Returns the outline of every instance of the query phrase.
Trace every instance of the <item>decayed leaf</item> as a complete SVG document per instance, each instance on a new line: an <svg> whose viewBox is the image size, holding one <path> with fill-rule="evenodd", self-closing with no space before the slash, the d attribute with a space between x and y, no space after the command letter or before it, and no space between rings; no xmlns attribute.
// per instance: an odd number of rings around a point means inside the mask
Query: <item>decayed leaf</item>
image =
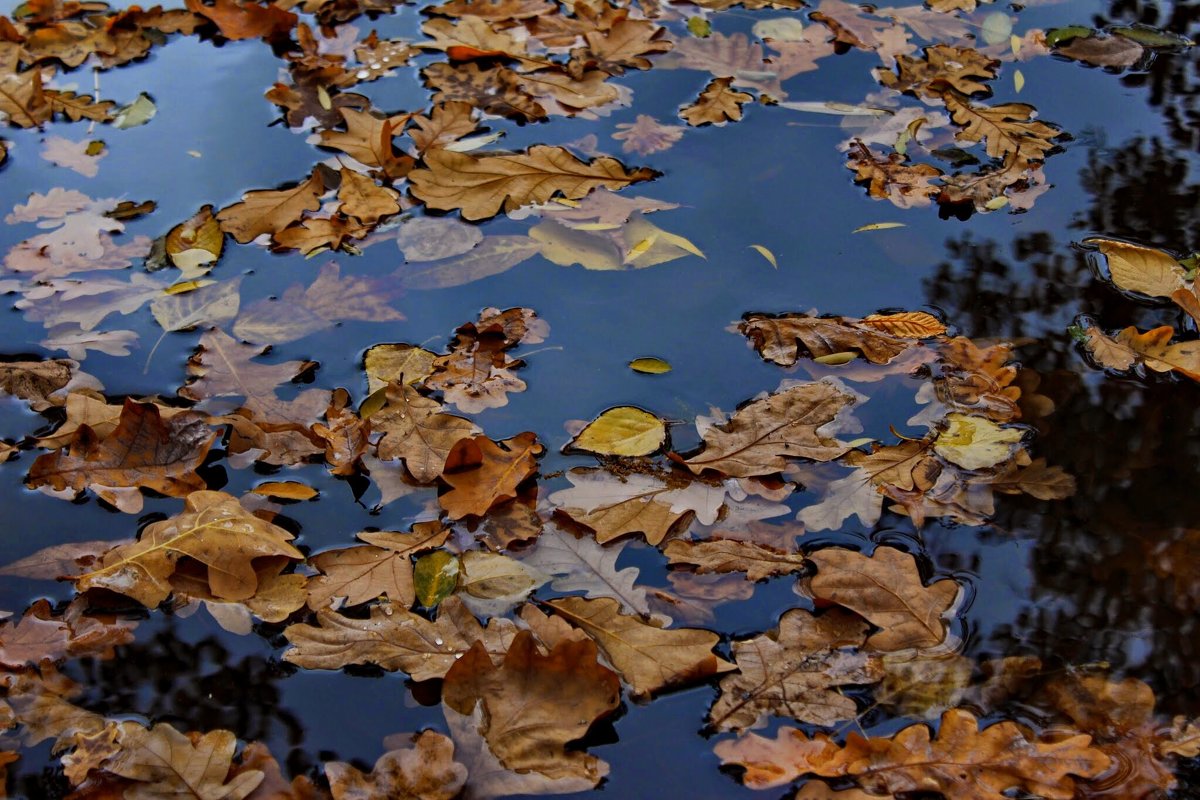
<svg viewBox="0 0 1200 800"><path fill-rule="evenodd" d="M659 450L666 441L666 427L664 422L655 415L634 406L620 406L604 411L584 428L567 446L567 450L575 450L602 455L635 457L649 455Z"/></svg>
<svg viewBox="0 0 1200 800"><path fill-rule="evenodd" d="M451 519L459 519L468 515L483 515L494 505L517 496L517 485L537 472L537 457L545 451L531 431L497 443L483 435L461 439L455 443L447 456L441 478L453 488L439 497L439 502Z"/></svg>
<svg viewBox="0 0 1200 800"><path fill-rule="evenodd" d="M668 543L664 550L670 564L689 566L699 574L712 573L745 572L747 581L756 581L774 576L798 572L805 569L807 562L802 554L783 552L760 544L730 539L709 539L698 541L675 540Z"/></svg>
<svg viewBox="0 0 1200 800"><path fill-rule="evenodd" d="M738 331L747 337L762 357L782 366L794 366L802 355L816 359L847 352L859 352L868 361L875 364L886 364L911 348L921 346L917 340L944 333L945 329L935 318L923 312L908 312L894 315L872 315L861 320L842 317L818 317L801 314L774 315L748 314L738 324Z"/></svg>
<svg viewBox="0 0 1200 800"><path fill-rule="evenodd" d="M1170 297L1178 290L1187 288L1186 271L1174 257L1161 250L1120 241L1093 237L1083 240L1084 244L1095 245L1107 259L1109 274L1114 284L1123 289L1156 297Z"/></svg>
<svg viewBox="0 0 1200 800"><path fill-rule="evenodd" d="M292 400L284 400L275 393L277 385L291 380L315 365L311 362L293 361L270 365L262 364L251 360L266 350L262 347L245 344L214 328L203 335L197 353L188 361L188 373L195 378L178 391L181 396L197 401L200 408L212 407L214 397L241 397L243 407L253 415L273 423L292 422L307 424L319 417L328 406L329 392L313 389L303 390Z"/></svg>
<svg viewBox="0 0 1200 800"><path fill-rule="evenodd" d="M900 154L893 152L885 156L878 155L861 142L857 140L850 150L850 157L846 167L856 170L855 183L869 182L869 193L871 197L888 200L900 208L929 206L942 189L931 182L935 179L943 176L941 169L922 163L908 164Z"/></svg>
<svg viewBox="0 0 1200 800"><path fill-rule="evenodd" d="M862 620L836 608L817 617L802 609L793 609L782 616L777 630L746 640L734 642L732 650L739 672L722 678L720 696L709 713L709 723L719 730L740 730L755 727L765 714L789 717L804 722L826 726L856 716L857 710L854 700L837 691L838 686L875 683L883 674L879 658L846 649L860 647L866 637L867 626Z"/></svg>
<svg viewBox="0 0 1200 800"><path fill-rule="evenodd" d="M117 428L101 439L86 424L79 427L69 449L40 456L32 465L28 479L29 487L47 486L59 491L72 489L77 495L89 487L102 499L127 513L138 513L142 507L141 486L177 498L206 486L194 470L202 464L217 434L198 413L182 413L163 421L157 406L126 399Z"/></svg>
<svg viewBox="0 0 1200 800"><path fill-rule="evenodd" d="M681 126L661 124L654 117L639 113L634 123L623 123L616 126L618 130L612 134L612 138L623 142L622 150L628 153L632 152L643 156L667 150L682 138L685 128Z"/></svg>
<svg viewBox="0 0 1200 800"><path fill-rule="evenodd" d="M370 417L372 429L383 434L377 446L377 455L383 459L404 459L406 469L418 482L429 483L442 473L450 452L459 441L474 434L479 430L469 420L442 412L443 406L434 400L420 394L410 385L391 383L386 390L387 403Z"/></svg>
<svg viewBox="0 0 1200 800"><path fill-rule="evenodd" d="M431 208L442 210L461 210L464 219L479 220L532 203L543 203L560 194L569 199L580 199L599 187L616 190L638 181L649 180L657 175L654 171L644 168L628 171L615 159L604 157L587 162L580 161L564 148L536 145L524 153L509 155L473 155L435 149L425 153L425 168L414 170L409 176L413 194Z"/></svg>
<svg viewBox="0 0 1200 800"><path fill-rule="evenodd" d="M440 678L478 641L488 653L498 657L504 654L516 633L514 623L502 618L491 619L485 629L457 597L449 597L439 604L436 622L401 608L386 610L378 606L372 608L369 619L353 619L327 610L317 613L318 625L294 624L285 629L284 634L292 646L283 656L285 660L307 669L339 669L350 664L374 664L386 670L400 670L408 673L415 682Z"/></svg>
<svg viewBox="0 0 1200 800"><path fill-rule="evenodd" d="M202 800L244 800L262 781L265 773L255 770L245 771L229 776L237 742L233 732L225 730L211 731L202 735L186 736L164 722L147 730L134 722L123 723L119 751L104 762L104 770L142 785L128 789L126 796L143 798L192 797Z"/></svg>
<svg viewBox="0 0 1200 800"><path fill-rule="evenodd" d="M416 523L411 533L397 532L360 533L357 537L370 544L327 551L309 558L309 564L324 573L308 581L308 605L315 610L343 605L353 606L373 600L385 595L394 603L406 608L410 608L415 599L411 555L443 545L451 532L436 522Z"/></svg>
<svg viewBox="0 0 1200 800"><path fill-rule="evenodd" d="M297 284L288 288L279 300L264 299L248 307L238 319L233 328L234 333L243 339L262 344L276 344L288 342L330 327L340 320L358 320L376 322L404 320L404 315L389 305L397 292L389 283L375 278L350 276L342 277L339 265L331 261L323 266L315 280L309 285Z"/></svg>
<svg viewBox="0 0 1200 800"><path fill-rule="evenodd" d="M280 556L300 560L304 555L288 542L294 538L290 533L255 516L244 509L236 498L222 492L196 491L187 496L185 510L175 517L148 526L136 542L116 547L103 554L96 569L75 578L78 589L102 588L132 597L148 607L153 607L165 600L172 590L170 580L182 558L187 557L207 567L207 581L213 595L228 600L245 600L255 595L259 581L252 562L256 559Z"/></svg>
<svg viewBox="0 0 1200 800"><path fill-rule="evenodd" d="M444 679L442 694L444 704L459 714L468 715L481 706L483 717L480 733L502 765L516 771L535 771L551 778L585 778L595 784L608 772L607 764L582 752L565 750L565 744L582 738L593 721L616 710L621 699L617 676L597 662L596 645L589 641L561 641L546 655L539 654L531 632L521 630L513 640L501 664L495 665L483 645L477 644L452 666ZM561 713L564 708L572 709L570 714Z"/></svg>
<svg viewBox="0 0 1200 800"><path fill-rule="evenodd" d="M940 644L948 638L944 619L959 597L960 587L954 580L944 579L925 587L912 556L894 548L878 547L870 558L854 551L835 548L821 549L808 555L819 571L807 582L813 597L840 605L857 613L881 629L867 639L866 646L878 651L888 652L912 648L929 648Z"/></svg>
<svg viewBox="0 0 1200 800"><path fill-rule="evenodd" d="M620 604L612 598L587 599L576 597L565 597L547 601L556 613L583 630L598 644L636 696L647 697L664 688L685 685L736 668L713 653L712 648L720 639L715 633L697 629L664 629L648 624L633 616L620 613Z"/></svg>
<svg viewBox="0 0 1200 800"><path fill-rule="evenodd" d="M566 517L595 531L595 540L601 544L630 533L642 533L650 544L659 545L672 531L681 527L681 521L689 517L692 509L680 502L675 490L653 477L635 474L621 478L608 473L573 470L566 475L575 487L553 493L548 500Z"/></svg>
<svg viewBox="0 0 1200 800"><path fill-rule="evenodd" d="M33 411L42 411L50 407L64 405L72 389L104 389L98 380L80 370L78 362L70 359L50 359L43 361L16 361L0 362L0 392L27 401Z"/></svg>
<svg viewBox="0 0 1200 800"><path fill-rule="evenodd" d="M413 747L388 751L377 760L371 773L365 775L352 765L344 762L326 762L324 768L334 800L372 800L376 798L413 798L417 800L451 800L458 795L467 779L467 768L454 760L454 743L447 737L433 731L424 731L414 738Z"/></svg>
<svg viewBox="0 0 1200 800"><path fill-rule="evenodd" d="M240 243L245 244L263 234L276 234L300 218L304 211L317 211L320 207L319 199L325 190L320 175L314 170L307 180L290 189L253 191L245 193L242 201L225 208L216 215L223 231L230 234Z"/></svg>
<svg viewBox="0 0 1200 800"><path fill-rule="evenodd" d="M1031 739L1018 724L1006 720L980 731L977 719L968 711L956 708L944 713L936 739L925 724L911 726L889 738L866 738L852 732L842 748L820 733L812 740L796 729L782 729L774 741L751 734L739 740L720 742L715 749L722 762L746 767L743 782L754 788L763 789L784 785L805 774L829 777L853 777L868 791L878 794L933 791L964 800L1002 800L1010 790L1020 790L1052 800L1071 800L1076 787L1071 775L1092 779L1107 770L1111 760L1091 744L1091 737L1081 734L1046 742Z"/></svg>
<svg viewBox="0 0 1200 800"><path fill-rule="evenodd" d="M1200 342L1193 341L1170 343L1175 333L1171 326L1162 326L1143 333L1131 326L1121 331L1114 337L1109 337L1094 326L1086 329L1086 347L1090 355L1102 366L1118 370L1127 370L1137 365L1143 365L1156 372L1177 372L1200 382Z"/></svg>
<svg viewBox="0 0 1200 800"><path fill-rule="evenodd" d="M718 77L709 82L694 104L683 109L680 114L692 127L707 124L723 124L729 121L739 121L742 117L742 106L754 99L750 94L733 90L731 86L733 79L729 77Z"/></svg>
<svg viewBox="0 0 1200 800"><path fill-rule="evenodd" d="M836 458L847 450L848 446L819 432L821 428L831 422L846 408L856 402L854 397L829 382L813 382L794 386L743 406L723 425L710 427L704 434L705 449L684 462L695 474L711 469L735 477L767 475L781 471L787 464L786 458L807 458L824 461Z"/></svg>

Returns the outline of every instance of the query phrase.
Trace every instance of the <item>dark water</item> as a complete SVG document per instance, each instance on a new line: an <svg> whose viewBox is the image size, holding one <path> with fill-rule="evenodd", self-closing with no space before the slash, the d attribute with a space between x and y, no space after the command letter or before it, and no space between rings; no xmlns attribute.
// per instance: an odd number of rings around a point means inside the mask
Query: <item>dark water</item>
<svg viewBox="0 0 1200 800"><path fill-rule="evenodd" d="M1196 51L1159 57L1147 70L1117 74L1046 56L1020 64L1027 83L1018 97L1002 76L996 99L1028 102L1074 137L1045 166L1052 188L1029 212L941 220L935 209L898 210L853 185L837 145L849 136L832 117L750 105L743 123L693 129L670 151L625 161L654 167L663 177L629 192L682 205L652 221L695 242L706 254L634 272L595 272L534 258L501 275L451 289L409 293L394 304L408 317L401 323L353 323L274 348L271 358L318 360L317 385L365 393L361 352L384 340L440 344L483 306L534 308L552 327L545 349L528 357L527 391L474 418L496 440L531 429L548 445L543 474L593 461L556 452L569 438L563 423L631 403L685 422L714 406L728 410L785 377L725 328L747 311L808 311L858 316L884 308L935 309L963 336L1020 339L1019 361L1038 374L1057 411L1037 421L1033 451L1077 476L1076 496L1056 503L998 494L995 519L982 528L931 523L918 533L907 519L888 512L872 531L851 520L837 533L808 534L800 544L887 542L926 556L929 575L951 575L969 587L960 623L969 658L1035 654L1049 664L1101 663L1153 686L1162 714L1200 715L1200 469L1200 386L1168 377L1117 378L1089 367L1066 330L1083 313L1107 329L1181 322L1162 306L1138 305L1099 280L1076 242L1090 235L1122 237L1187 253L1200 249L1200 76ZM281 627L263 625L250 637L228 634L203 612L186 619L153 613L115 660L72 662L67 672L87 686L80 704L103 713L171 722L181 729L229 728L243 740L264 740L294 774L316 771L328 759L375 761L388 734L444 725L435 692L371 670L308 673L283 663ZM7 129L11 158L0 175L3 210L53 186L159 203L156 213L128 224L128 233L158 237L205 202L225 207L246 191L303 177L323 154L281 124L261 93L279 77L280 61L260 42L211 43L177 36L145 61L100 75L104 96L127 101L146 90L159 107L151 124L125 131L99 129L110 150L94 179L51 166L37 157L43 132ZM711 740L698 735L716 690L705 685L626 707L587 740L593 752L613 765L602 792L621 798L760 796L719 771ZM130 537L140 523L93 500L69 504L22 488L34 451L0 465L0 564L21 558L53 542ZM365 528L402 529L421 515L434 492L419 492L375 512L375 491L311 466L276 477L301 479L321 490L321 501L286 506L283 513L306 551L344 545ZM617 153L612 127L644 112L668 121L708 80L694 72L656 70L625 76L635 104L601 120L562 119L521 127L498 119L503 147L565 143L595 133L602 151ZM84 367L104 381L108 396L173 394L198 334L169 334L145 374L140 367L159 330L145 308L118 325L139 332L143 346L126 359L91 353ZM1019 13L1016 32L1078 22L1099 26L1144 22L1200 38L1200 5L1184 3L1034 3ZM214 276L244 275L242 304L310 281L330 256L307 260L231 243ZM849 52L787 82L789 99L858 102L873 89L874 54ZM753 599L719 606L712 628L730 637L766 631L797 599L790 578L759 585ZM913 414L912 384L882 385L860 412L868 435L881 438ZM64 787L43 747L14 764L16 795L51 797ZM409 71L360 88L378 107L391 110L426 107L428 95ZM7 578L0 580L0 608L19 613L35 598L70 599L70 585ZM4 353L42 355L43 330L14 312L0 319ZM403 260L393 243L334 258L355 275L387 275ZM261 471L216 462L206 473L212 487L239 494L262 479ZM3 401L0 436L17 439L49 424L16 401ZM620 564L642 567L641 583L666 585L663 559L651 548L631 545ZM359 28L415 38L421 17L409 8ZM648 353L668 360L675 369L666 376L635 375L625 362ZM178 500L147 497L142 523L178 512ZM723 33L748 29L757 15L738 11L719 18ZM0 249L35 232L27 225L0 228ZM526 224L500 218L482 225L486 233L521 231ZM903 229L853 234L860 224L901 220ZM678 450L697 442L690 424L672 430ZM52 124L44 132L79 138L84 125ZM762 244L779 257L777 271L747 247ZM91 73L78 70L59 83L75 79L88 91ZM801 492L787 502L795 509L814 498Z"/></svg>

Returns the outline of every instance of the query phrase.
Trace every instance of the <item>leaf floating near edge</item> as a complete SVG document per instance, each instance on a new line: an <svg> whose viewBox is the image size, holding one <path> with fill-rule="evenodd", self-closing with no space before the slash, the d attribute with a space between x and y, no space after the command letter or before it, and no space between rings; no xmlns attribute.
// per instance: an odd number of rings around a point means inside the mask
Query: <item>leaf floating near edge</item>
<svg viewBox="0 0 1200 800"><path fill-rule="evenodd" d="M754 244L747 247L759 253L773 268L778 269L778 265L777 260L773 253L763 245Z"/></svg>
<svg viewBox="0 0 1200 800"><path fill-rule="evenodd" d="M646 374L664 374L672 371L672 366L664 360L654 357L641 357L633 360L628 364L629 368L636 372Z"/></svg>
<svg viewBox="0 0 1200 800"><path fill-rule="evenodd" d="M868 232L906 227L906 223L890 222L880 222L878 223L873 223L861 226L853 230L852 233Z"/></svg>
<svg viewBox="0 0 1200 800"><path fill-rule="evenodd" d="M649 455L661 449L666 440L666 427L662 420L649 412L633 406L619 406L605 411L583 429L566 447L566 452L579 451L602 455L635 457Z"/></svg>

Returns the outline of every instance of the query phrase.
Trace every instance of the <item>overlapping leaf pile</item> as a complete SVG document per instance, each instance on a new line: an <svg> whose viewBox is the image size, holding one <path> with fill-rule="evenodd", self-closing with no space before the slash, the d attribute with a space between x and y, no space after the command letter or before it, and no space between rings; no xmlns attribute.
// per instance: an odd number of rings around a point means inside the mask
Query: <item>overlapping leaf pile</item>
<svg viewBox="0 0 1200 800"><path fill-rule="evenodd" d="M138 60L176 35L264 42L284 59L286 76L265 94L291 129L313 137L315 165L291 185L247 191L240 201L164 224L158 240L125 236L125 222L154 212L155 205L49 187L14 205L5 222L38 226L4 256L5 288L60 359L2 361L0 388L55 424L0 451L30 461L25 485L65 501L93 497L128 515L142 512L146 491L169 498L176 511L141 528L126 516L114 541L55 544L3 569L5 575L70 581L78 594L65 605L39 601L0 627L2 768L47 739L77 797L315 798L496 796L587 791L602 782L610 765L579 743L598 720L675 688L710 683L714 698L703 726L722 735L715 749L757 789L809 778L798 797L834 796L830 778L850 796L1004 797L1019 792L1051 798L1170 790L1177 759L1200 755L1200 733L1187 719L1159 720L1149 686L1098 672L1052 671L1020 657L976 664L961 655L960 579L930 574L925 553L884 543L868 550L797 544L805 530L841 530L854 515L869 530L888 509L920 528L930 517L979 526L993 517L997 492L1058 501L1075 491L1072 476L1033 455L1025 421L1054 409L1012 365L1012 346L957 337L924 311L850 317L748 314L737 327L766 361L808 373L697 421L698 446L671 452L667 422L649 410L618 404L581 429L567 446L598 458L544 494L538 462L547 447L533 431L484 432L467 416L502 406L524 388L522 355L549 336L549 325L529 308L487 309L457 329L441 354L410 343L380 343L366 353L361 387L331 387L315 361L282 361L269 349L349 322L401 322L402 292L455 286L502 272L534 256L600 271L650 267L704 251L646 218L675 205L621 191L659 175L597 152L598 141L500 151L488 121L603 116L632 103L626 73L656 68L707 73L673 125L643 113L611 134L624 152L651 157L700 126L734 123L749 114L847 110L830 104L789 102L784 82L851 48L879 55L881 93L854 110L871 120L845 144L856 179L900 207L937 204L952 212L1026 209L1047 186L1041 168L1063 133L1022 103L982 104L1004 63L1050 52L1039 31L1012 37L1008 11L975 14L974 0L872 10L832 0L802 14L756 19L753 35L717 31L733 2L453 1L425 8L420 40L383 39L347 23L394 10L395 0L188 1L186 11L35 0L0 21L0 112L19 129L57 121L128 127L149 121L154 104L144 96L124 105L55 86L62 74L87 64L101 70ZM367 665L437 683L445 728L388 741L372 772L335 760L289 782L262 742L241 746L231 730L191 731L99 715L74 702L81 688L57 670L75 658L114 659L138 634L130 604L183 615L202 607L232 634L283 630L282 660L305 670ZM371 481L382 507L409 493L428 499L428 513L400 530L364 531L344 546L307 553L272 499L313 500L306 470ZM120 357L139 344L136 331L109 327L114 317L150 313L166 335L193 335L196 349L166 398L110 396L79 364L93 350ZM227 235L238 244L347 256L393 240L405 262L383 277L326 263L313 281L243 305L240 278L220 275ZM1114 282L1125 290L1172 300L1196 318L1191 268L1162 252L1103 240ZM1108 336L1090 327L1087 348L1103 366L1200 374L1193 343L1171 343L1170 328ZM768 579L790 580L804 599L759 633L730 642L705 627L720 603L746 600ZM852 412L881 379L915 389L923 437L839 439L862 430ZM1067 57L1102 64L1191 45L1113 32L1112 37L1059 36L1049 43ZM424 109L381 110L364 91L403 70L418 72L431 97ZM287 468L243 497L212 489L205 466L219 460L232 469ZM42 156L85 175L95 174L104 149L103 145L51 137ZM908 725L891 737L843 736L842 723L869 720L875 708L941 723ZM670 583L658 586L618 560L634 538L659 551ZM975 157L957 145L978 145L988 160L969 174L910 160L918 150L960 166ZM1019 700L1055 723L1039 733L1000 718ZM746 732L775 717L829 729L781 730L773 741ZM494 234L423 206L473 222L505 214L525 233ZM742 0L747 11L798 11L795 0Z"/></svg>

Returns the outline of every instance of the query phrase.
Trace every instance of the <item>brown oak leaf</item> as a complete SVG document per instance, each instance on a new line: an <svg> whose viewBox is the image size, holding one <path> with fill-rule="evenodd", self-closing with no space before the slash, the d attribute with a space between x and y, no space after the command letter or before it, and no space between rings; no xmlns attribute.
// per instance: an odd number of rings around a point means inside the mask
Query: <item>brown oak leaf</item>
<svg viewBox="0 0 1200 800"><path fill-rule="evenodd" d="M377 455L382 459L403 459L408 472L420 483L431 483L444 469L447 457L457 442L478 432L478 428L469 420L442 412L444 407L436 401L420 394L411 386L391 382L386 391L386 404L370 418L372 429L383 434L377 445Z"/></svg>
<svg viewBox="0 0 1200 800"><path fill-rule="evenodd" d="M205 487L204 480L194 472L203 462L217 435L201 415L190 412L178 414L164 421L156 405L139 403L127 398L117 425L108 436L99 437L86 425L79 426L69 448L40 456L32 465L27 484L32 487L47 486L57 491L74 490L76 495L90 488L102 499L127 513L139 513L143 504L139 486L171 496L182 497Z"/></svg>
<svg viewBox="0 0 1200 800"><path fill-rule="evenodd" d="M370 773L365 775L352 765L344 762L326 762L324 768L334 800L369 800L373 798L418 798L422 800L451 800L459 794L467 779L468 769L454 760L454 745L451 739L433 731L425 731L414 737L413 747L391 750L379 757Z"/></svg>
<svg viewBox="0 0 1200 800"><path fill-rule="evenodd" d="M315 610L344 605L351 606L371 601L385 595L394 603L406 608L410 608L415 599L411 555L443 545L451 532L436 522L415 523L412 532L375 532L358 534L358 538L369 543L365 545L326 551L309 558L308 563L323 574L310 579L307 586L309 607Z"/></svg>
<svg viewBox="0 0 1200 800"><path fill-rule="evenodd" d="M707 124L723 124L729 121L739 121L742 117L742 106L753 100L753 96L747 93L736 91L731 88L733 77L721 77L712 79L701 93L695 103L683 109L680 114L692 127Z"/></svg>
<svg viewBox="0 0 1200 800"><path fill-rule="evenodd" d="M95 569L75 578L77 589L104 588L133 598L149 607L157 606L172 592L170 580L186 557L206 567L208 588L216 598L237 601L253 598L260 585L254 566L254 560L278 557L300 561L304 555L291 544L292 534L248 512L235 497L222 492L196 491L187 496L184 511L174 517L147 526L137 541L112 548L102 556Z"/></svg>
<svg viewBox="0 0 1200 800"><path fill-rule="evenodd" d="M455 443L447 457L441 479L451 486L451 490L439 496L439 503L451 519L458 519L470 515L482 516L493 506L517 496L517 486L537 472L537 458L545 451L533 432L526 432L498 443L482 435L461 439Z"/></svg>
<svg viewBox="0 0 1200 800"><path fill-rule="evenodd" d="M264 190L247 192L243 196L243 200L223 209L216 215L222 229L244 245L262 234L277 234L300 218L304 211L317 211L320 207L319 197L326 191L319 173L314 170L308 179L294 187L280 190Z"/></svg>

